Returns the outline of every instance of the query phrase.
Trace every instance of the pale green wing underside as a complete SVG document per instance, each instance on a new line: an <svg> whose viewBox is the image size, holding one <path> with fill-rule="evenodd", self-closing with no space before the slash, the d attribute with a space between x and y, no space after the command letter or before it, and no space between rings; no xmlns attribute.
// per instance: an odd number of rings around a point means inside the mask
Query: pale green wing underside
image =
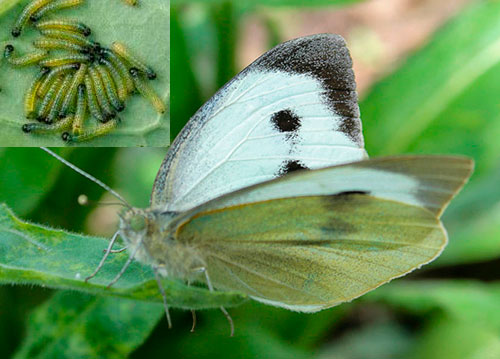
<svg viewBox="0 0 500 359"><path fill-rule="evenodd" d="M439 220L440 215L453 196L460 190L472 172L473 163L469 158L448 156L401 156L375 159L310 171L303 171L237 191L208 202L181 215L176 235L179 241L191 242L205 258L210 277L217 288L228 290L238 290L266 303L300 311L317 311L357 297L396 277L401 276L436 258L447 243L446 233Z"/></svg>
<svg viewBox="0 0 500 359"><path fill-rule="evenodd" d="M262 302L299 311L312 312L351 300L394 278L413 270L437 257L447 242L446 234L439 220L429 211L423 208L358 194L323 196L279 199L200 214L179 229L177 237L181 240L190 240L203 253L212 282L219 289L241 291Z"/></svg>

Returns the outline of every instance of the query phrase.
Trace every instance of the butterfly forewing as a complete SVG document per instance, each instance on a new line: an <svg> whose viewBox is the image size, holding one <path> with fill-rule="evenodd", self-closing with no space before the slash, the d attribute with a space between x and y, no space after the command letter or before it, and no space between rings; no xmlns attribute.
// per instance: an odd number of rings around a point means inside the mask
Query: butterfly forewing
<svg viewBox="0 0 500 359"><path fill-rule="evenodd" d="M178 240L188 240L203 253L213 284L220 289L241 291L262 302L299 311L315 311L348 301L394 278L402 275L432 260L439 254L446 244L446 234L439 221L432 213L424 208L356 193L328 196L288 198L240 205L221 210L208 211L198 214L178 230Z"/></svg>
<svg viewBox="0 0 500 359"><path fill-rule="evenodd" d="M195 114L174 142L159 172L152 196L152 207L179 212L188 209L226 193L287 174L296 170L320 168L342 163L357 161L366 157L364 147L351 60L343 39L339 36L326 34L302 38L283 43L265 54L244 70L224 87Z"/></svg>
<svg viewBox="0 0 500 359"><path fill-rule="evenodd" d="M421 206L431 211L438 217L452 198L465 183L473 169L473 161L465 157L451 156L405 156L376 158L348 164L310 171L303 171L243 189L226 195L202 205L192 210L191 215L197 212L274 199L290 197L327 195L354 192L362 192L378 198L392 200L407 204Z"/></svg>

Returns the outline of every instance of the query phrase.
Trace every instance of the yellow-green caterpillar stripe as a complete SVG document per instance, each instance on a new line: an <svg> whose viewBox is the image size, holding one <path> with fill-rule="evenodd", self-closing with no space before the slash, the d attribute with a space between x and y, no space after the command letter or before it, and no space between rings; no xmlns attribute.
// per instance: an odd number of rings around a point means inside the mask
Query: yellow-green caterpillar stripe
<svg viewBox="0 0 500 359"><path fill-rule="evenodd" d="M36 11L53 1L54 0L36 0L31 2L25 7L20 15L17 19L11 33L13 37L18 37L21 33L23 28Z"/></svg>
<svg viewBox="0 0 500 359"><path fill-rule="evenodd" d="M140 71L146 74L149 79L155 79L157 76L154 70L148 66L128 49L123 43L119 42L113 42L112 46L112 50L129 63Z"/></svg>
<svg viewBox="0 0 500 359"><path fill-rule="evenodd" d="M84 82L86 87L87 101L87 102L91 115L99 121L101 122L105 122L104 117L102 113L96 97L92 79L91 78L89 73L86 74Z"/></svg>
<svg viewBox="0 0 500 359"><path fill-rule="evenodd" d="M57 49L83 53L89 51L85 47L68 41L63 39L49 38L42 38L44 37L36 39L33 43L33 45L38 48L49 50L59 50Z"/></svg>
<svg viewBox="0 0 500 359"><path fill-rule="evenodd" d="M45 120L46 123L50 124L54 122L58 119L58 115L64 99L68 91L73 80L74 76L73 74L66 74L62 83L58 91L52 104L48 115Z"/></svg>
<svg viewBox="0 0 500 359"><path fill-rule="evenodd" d="M134 83L134 84L138 91L148 100L149 100L157 112L161 114L165 113L166 109L165 105L162 100L149 85L147 82L142 79L139 72L134 68L130 70Z"/></svg>
<svg viewBox="0 0 500 359"><path fill-rule="evenodd" d="M48 114L50 110L52 104L55 98L56 94L60 87L63 81L63 76L58 76L52 83L49 88L46 94L42 100L41 104L38 110L38 114L37 119L39 121L44 121Z"/></svg>
<svg viewBox="0 0 500 359"><path fill-rule="evenodd" d="M75 135L81 135L83 130L83 126L87 110L86 88L85 84L80 84L78 87L77 102L76 111L73 122L72 127L72 133Z"/></svg>
<svg viewBox="0 0 500 359"><path fill-rule="evenodd" d="M37 92L47 75L50 70L47 68L42 68L35 78L32 82L25 96L24 108L25 112L26 118L31 119L36 118L36 111L35 113L36 108Z"/></svg>
<svg viewBox="0 0 500 359"><path fill-rule="evenodd" d="M80 64L67 64L69 65L65 65L57 67L51 68L50 71L39 88L37 92L38 97L44 97L50 87L50 86L56 77L68 71L77 70L80 66Z"/></svg>
<svg viewBox="0 0 500 359"><path fill-rule="evenodd" d="M107 49L103 49L104 53L112 64L115 66L122 78L125 83L127 89L130 94L135 90L135 86L132 78L129 72L129 68L125 62L115 53L111 50Z"/></svg>
<svg viewBox="0 0 500 359"><path fill-rule="evenodd" d="M112 119L105 123L98 125L95 129L88 131L84 132L79 135L72 135L66 132L62 136L65 141L69 143L75 143L84 142L103 135L107 134L116 128L120 122L120 119L117 117Z"/></svg>
<svg viewBox="0 0 500 359"><path fill-rule="evenodd" d="M115 116L115 112L110 104L108 99L100 76L98 72L94 66L89 67L89 72L92 79L93 86L99 105L103 113L104 120L106 121Z"/></svg>
<svg viewBox="0 0 500 359"><path fill-rule="evenodd" d="M95 66L99 74L104 85L105 90L109 101L116 111L121 112L125 107L124 103L120 100L116 90L115 84L112 77L107 69L102 65L98 65Z"/></svg>
<svg viewBox="0 0 500 359"><path fill-rule="evenodd" d="M84 78L87 73L88 66L84 63L82 63L79 69L75 74L66 95L63 102L60 110L59 117L65 117L67 114L73 102L77 92L78 86L84 82Z"/></svg>
<svg viewBox="0 0 500 359"><path fill-rule="evenodd" d="M47 30L51 29L56 30L62 30L71 31L82 34L85 36L89 36L91 33L91 29L87 26L81 22L68 19L53 19L49 20L41 21L36 24L36 28L39 30Z"/></svg>
<svg viewBox="0 0 500 359"><path fill-rule="evenodd" d="M69 116L65 118L52 124L47 124L35 122L36 123L30 123L23 125L22 130L26 133L53 133L62 131L70 128L73 121L73 116Z"/></svg>
<svg viewBox="0 0 500 359"><path fill-rule="evenodd" d="M83 0L57 0L53 2L52 3L45 6L36 12L31 16L31 20L35 22L39 20L44 16L51 12L80 5L85 1Z"/></svg>
<svg viewBox="0 0 500 359"><path fill-rule="evenodd" d="M119 99L123 102L127 99L128 95L128 91L125 82L123 78L119 73L116 67L109 61L103 58L99 61L105 68L112 76L112 77L117 89Z"/></svg>
<svg viewBox="0 0 500 359"><path fill-rule="evenodd" d="M40 61L40 66L52 67L56 67L69 64L80 63L85 63L90 61L90 56L85 54L71 54L67 55L53 58L50 58Z"/></svg>

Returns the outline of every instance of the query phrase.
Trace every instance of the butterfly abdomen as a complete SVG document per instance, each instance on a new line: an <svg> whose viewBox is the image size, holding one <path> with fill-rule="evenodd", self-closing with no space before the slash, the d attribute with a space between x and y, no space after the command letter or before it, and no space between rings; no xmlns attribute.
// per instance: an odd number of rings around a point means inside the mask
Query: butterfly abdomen
<svg viewBox="0 0 500 359"><path fill-rule="evenodd" d="M181 242L165 236L165 234L157 233L149 240L144 243L147 252L149 256L149 261L155 266L162 269L164 273L169 277L187 280L196 277L200 268L204 268L206 264L198 250L191 243Z"/></svg>

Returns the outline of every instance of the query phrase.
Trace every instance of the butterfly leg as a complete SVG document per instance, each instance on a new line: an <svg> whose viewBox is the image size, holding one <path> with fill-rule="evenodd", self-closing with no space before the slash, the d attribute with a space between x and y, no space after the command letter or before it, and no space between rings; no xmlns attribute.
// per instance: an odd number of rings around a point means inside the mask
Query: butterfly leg
<svg viewBox="0 0 500 359"><path fill-rule="evenodd" d="M125 246L125 247L115 250L111 250L110 253L117 254L115 253L120 253L126 251L128 248L128 246Z"/></svg>
<svg viewBox="0 0 500 359"><path fill-rule="evenodd" d="M196 313L195 310L191 309L192 319L192 327L190 331L192 333L194 333L197 321ZM188 279L187 284L187 286L190 287L191 283Z"/></svg>
<svg viewBox="0 0 500 359"><path fill-rule="evenodd" d="M127 261L123 266L120 271L107 286L107 288L109 288L117 282L125 272L128 268L134 259L138 251L142 244L142 240L138 242L136 247L133 251L129 257Z"/></svg>
<svg viewBox="0 0 500 359"><path fill-rule="evenodd" d="M192 318L192 327L190 331L192 333L194 333L196 325L196 323L197 319L195 310L191 310Z"/></svg>
<svg viewBox="0 0 500 359"><path fill-rule="evenodd" d="M161 282L160 276L158 272L158 267L154 267L154 272L155 276L163 302L165 312L168 324L168 328L170 329L172 328L172 324L168 306L166 293L164 288Z"/></svg>
<svg viewBox="0 0 500 359"><path fill-rule="evenodd" d="M231 332L230 336L233 337L234 335L234 323L230 315L227 311L223 306L220 306L220 309L228 321L230 325L230 332ZM209 277L207 269L203 267L196 269L199 271L204 273L206 279L207 285L210 291L213 292L214 290Z"/></svg>
<svg viewBox="0 0 500 359"><path fill-rule="evenodd" d="M113 236L107 248L103 257L95 270L92 274L85 278L85 282L86 282L93 278L100 270L103 266L110 253L112 252L112 248L118 237L119 233L120 232L116 232Z"/></svg>

